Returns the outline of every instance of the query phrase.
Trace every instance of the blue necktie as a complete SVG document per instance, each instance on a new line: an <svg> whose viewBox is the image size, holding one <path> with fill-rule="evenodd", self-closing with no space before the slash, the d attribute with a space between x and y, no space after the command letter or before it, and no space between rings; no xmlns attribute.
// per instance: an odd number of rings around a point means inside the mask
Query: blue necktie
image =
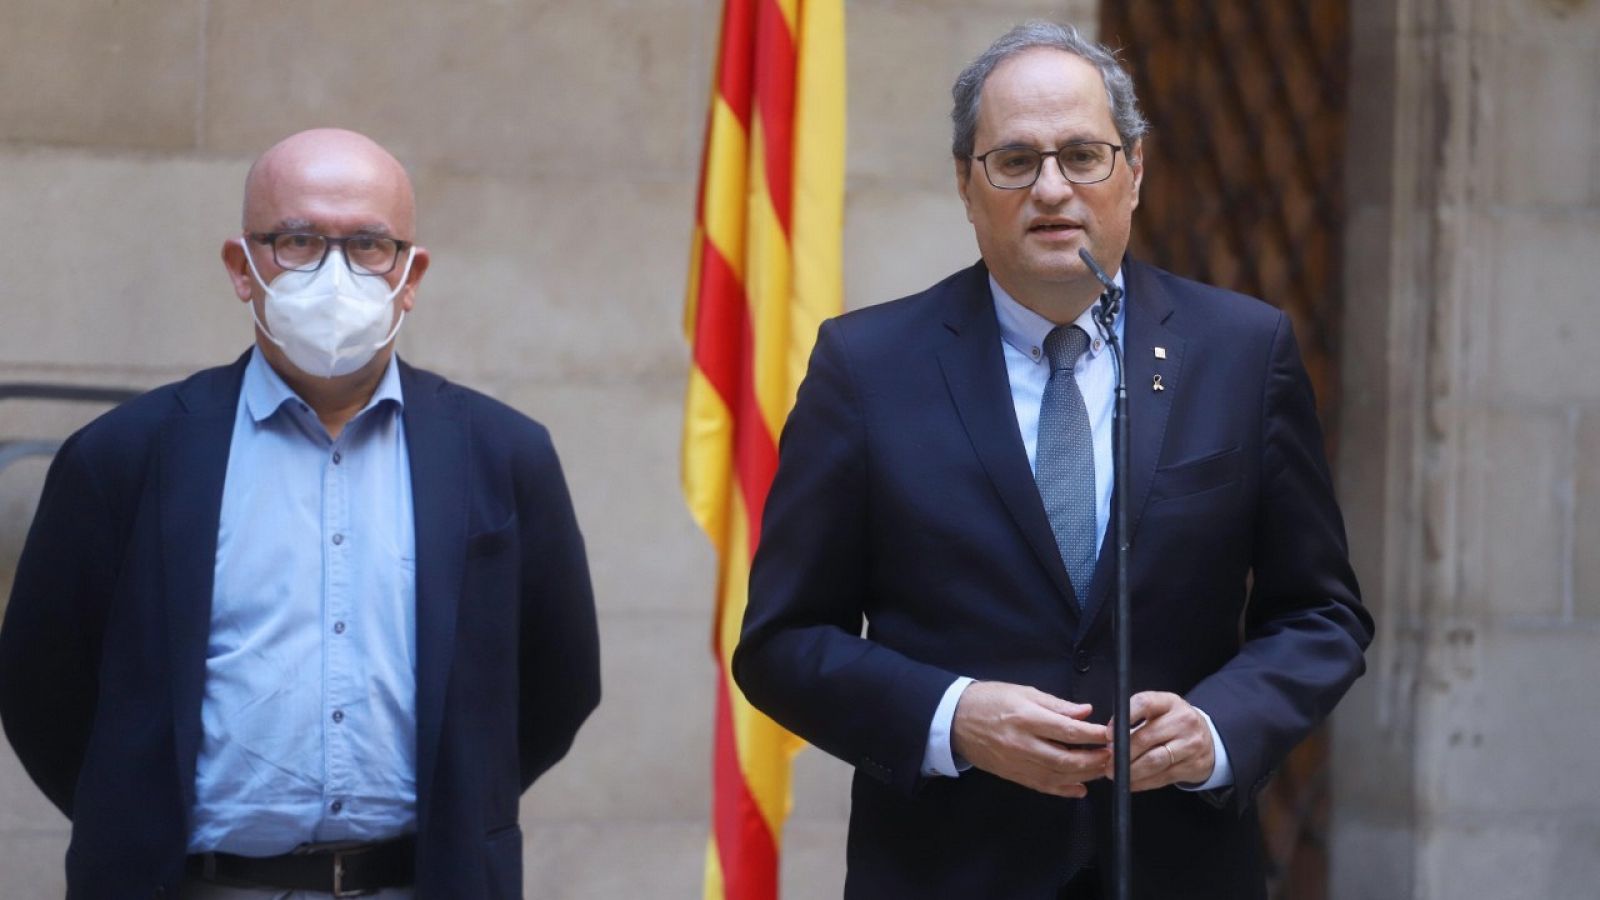
<svg viewBox="0 0 1600 900"><path fill-rule="evenodd" d="M1074 375L1075 365L1090 344L1089 334L1075 324L1055 327L1046 337L1043 345L1052 370L1042 398L1035 458L1035 477L1064 566L1067 571L1080 609L1085 608L1097 554L1096 488L1093 440L1085 401ZM1089 800L1074 801L1067 830L1064 865L1070 881L1094 856L1095 841Z"/></svg>
<svg viewBox="0 0 1600 900"><path fill-rule="evenodd" d="M1080 607L1085 607L1097 555L1096 485L1093 440L1086 405L1072 370L1089 345L1089 335L1075 324L1055 327L1045 338L1044 348L1052 370L1041 400L1034 475L1059 551Z"/></svg>

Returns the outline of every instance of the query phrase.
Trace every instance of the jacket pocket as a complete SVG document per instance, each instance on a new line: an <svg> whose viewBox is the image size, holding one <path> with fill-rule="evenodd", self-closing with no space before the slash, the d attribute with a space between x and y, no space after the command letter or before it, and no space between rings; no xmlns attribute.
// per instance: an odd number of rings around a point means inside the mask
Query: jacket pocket
<svg viewBox="0 0 1600 900"><path fill-rule="evenodd" d="M516 514L513 512L504 523L493 529L476 533L468 537L466 544L466 555L468 559L491 556L498 554L511 545L515 539L517 527Z"/></svg>
<svg viewBox="0 0 1600 900"><path fill-rule="evenodd" d="M1150 500L1156 502L1184 497L1221 487L1238 481L1240 477L1241 450L1237 446L1194 460L1188 461L1157 469L1152 486Z"/></svg>

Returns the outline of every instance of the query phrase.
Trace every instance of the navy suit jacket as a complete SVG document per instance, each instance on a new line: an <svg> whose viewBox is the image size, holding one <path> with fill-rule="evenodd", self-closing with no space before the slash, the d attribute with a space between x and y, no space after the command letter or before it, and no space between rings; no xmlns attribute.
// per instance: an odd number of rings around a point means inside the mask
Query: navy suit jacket
<svg viewBox="0 0 1600 900"><path fill-rule="evenodd" d="M1094 707L1099 722L1112 710L1114 676L1110 614L1115 531L1111 528L1081 616L1026 457L1014 411L986 269L979 263L914 296L825 322L781 440L779 466L767 504L734 675L752 702L802 737L855 766L846 896L865 898L1052 898L1067 876L1064 857L1073 803L1091 802L1103 871L1110 849L1110 785L1094 781L1087 802L1050 797L972 769L956 779L925 778L919 773L935 706L957 675L1025 684ZM1135 895L1236 900L1265 893L1252 798L1289 751L1325 716L1361 671L1372 628L1348 560L1310 390L1287 317L1266 304L1128 261L1125 334L1131 430L1130 514L1133 689L1177 692L1210 714L1231 758L1236 786L1224 800L1166 788L1134 795Z"/></svg>
<svg viewBox="0 0 1600 900"><path fill-rule="evenodd" d="M70 898L175 897L183 874L192 805L218 526L227 459L246 355L230 367L207 370L139 397L97 419L66 441L52 464L19 567L0 639L0 718L24 768L74 825L66 862ZM597 629L583 544L556 455L545 428L501 403L399 362L416 522L417 889L419 898L509 898L522 896L518 795L563 755L599 697Z"/></svg>

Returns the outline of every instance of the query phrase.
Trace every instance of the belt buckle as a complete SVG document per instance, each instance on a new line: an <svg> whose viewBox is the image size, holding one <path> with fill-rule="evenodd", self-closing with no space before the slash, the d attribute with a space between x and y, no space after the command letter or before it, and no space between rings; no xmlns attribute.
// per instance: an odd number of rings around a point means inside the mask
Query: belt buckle
<svg viewBox="0 0 1600 900"><path fill-rule="evenodd" d="M364 895L365 891L345 891L342 882L344 875L344 861L345 851L336 849L333 853L333 862L332 873L333 877L332 890L332 897L337 898L356 897Z"/></svg>

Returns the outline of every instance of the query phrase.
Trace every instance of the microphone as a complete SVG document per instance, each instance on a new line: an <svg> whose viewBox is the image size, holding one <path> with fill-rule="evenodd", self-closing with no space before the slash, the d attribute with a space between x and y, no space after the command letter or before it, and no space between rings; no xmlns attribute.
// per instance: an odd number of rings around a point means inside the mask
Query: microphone
<svg viewBox="0 0 1600 900"><path fill-rule="evenodd" d="M1086 248L1080 248L1078 253L1088 268L1105 289L1101 302L1095 316L1098 322L1106 332L1110 333L1123 295L1122 289L1116 285L1097 263Z"/></svg>

